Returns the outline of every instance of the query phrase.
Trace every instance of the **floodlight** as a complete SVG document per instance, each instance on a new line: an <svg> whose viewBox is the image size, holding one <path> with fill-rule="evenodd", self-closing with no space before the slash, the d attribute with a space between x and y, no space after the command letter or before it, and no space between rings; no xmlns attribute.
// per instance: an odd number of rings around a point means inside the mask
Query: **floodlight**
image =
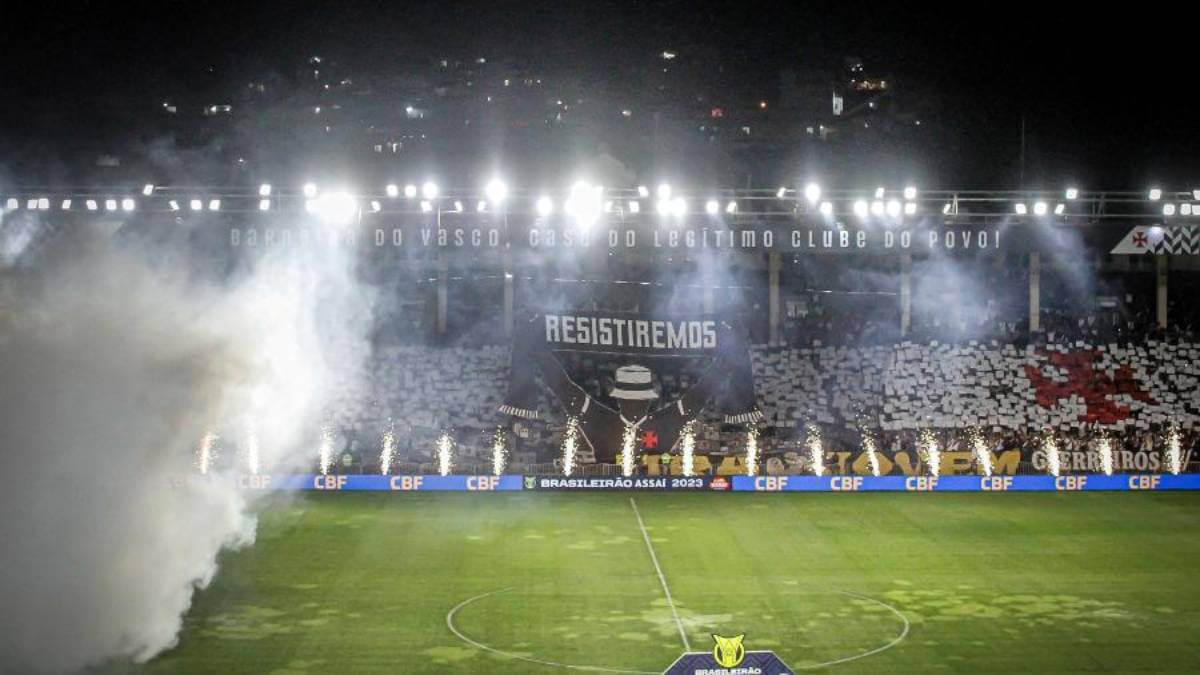
<svg viewBox="0 0 1200 675"><path fill-rule="evenodd" d="M535 207L539 216L545 217L551 214L553 210L553 204L549 197L543 196L537 200Z"/></svg>
<svg viewBox="0 0 1200 675"><path fill-rule="evenodd" d="M909 186L904 188L903 192L903 196L905 200L912 200L916 199L917 195L917 190L914 186Z"/></svg>
<svg viewBox="0 0 1200 675"><path fill-rule="evenodd" d="M831 216L833 212L833 207L832 203L828 201L825 201L820 204L819 209L821 214L827 217Z"/></svg>
<svg viewBox="0 0 1200 675"><path fill-rule="evenodd" d="M315 197L317 193L317 187L313 182L308 182L303 185L303 193L305 197L311 199Z"/></svg>
<svg viewBox="0 0 1200 675"><path fill-rule="evenodd" d="M381 203L377 200L371 200L370 205L373 213L377 213L381 211Z"/></svg>
<svg viewBox="0 0 1200 675"><path fill-rule="evenodd" d="M786 186L782 186L778 189L776 194L777 198L781 199L785 198L787 190Z"/></svg>
<svg viewBox="0 0 1200 675"><path fill-rule="evenodd" d="M432 206L431 202L424 200L420 201L420 208L423 213L428 213L432 211Z"/></svg>
<svg viewBox="0 0 1200 675"><path fill-rule="evenodd" d="M62 210L70 210L72 205L72 199L64 199L61 203Z"/></svg>
<svg viewBox="0 0 1200 675"><path fill-rule="evenodd" d="M1022 215L1022 216L1027 214L1027 207L1025 203L1018 202L1020 203L1016 203L1014 208L1017 215Z"/></svg>
<svg viewBox="0 0 1200 675"><path fill-rule="evenodd" d="M882 199L885 194L885 188L881 186L876 188L874 195L875 199Z"/></svg>
<svg viewBox="0 0 1200 675"><path fill-rule="evenodd" d="M738 207L737 201L732 200L727 203L724 211L728 214L736 214Z"/></svg>
<svg viewBox="0 0 1200 675"><path fill-rule="evenodd" d="M637 188L638 193L640 197L645 198L649 196L649 191L647 187L643 185L639 185Z"/></svg>
<svg viewBox="0 0 1200 675"><path fill-rule="evenodd" d="M260 185L258 192L259 196L263 198L270 197L272 191L272 187L269 183L265 183Z"/></svg>
<svg viewBox="0 0 1200 675"><path fill-rule="evenodd" d="M1152 201L1157 201L1161 198L1162 194L1162 190L1159 188L1152 188L1149 192L1149 199Z"/></svg>
<svg viewBox="0 0 1200 675"><path fill-rule="evenodd" d="M671 201L671 211L674 216L681 217L687 214L688 208L686 200L682 197L677 197Z"/></svg>
<svg viewBox="0 0 1200 675"><path fill-rule="evenodd" d="M433 181L427 181L422 186L421 191L422 197L426 200L432 200L437 198L439 191L438 186Z"/></svg>
<svg viewBox="0 0 1200 675"><path fill-rule="evenodd" d="M1077 188L1071 187L1066 189L1065 194L1065 198L1068 200L1074 200L1078 198L1079 192Z"/></svg>
<svg viewBox="0 0 1200 675"><path fill-rule="evenodd" d="M135 210L135 201L131 198L126 198L122 200L121 205L122 209L127 212Z"/></svg>
<svg viewBox="0 0 1200 675"><path fill-rule="evenodd" d="M868 203L864 200L856 200L853 205L853 211L857 217L864 219L868 216Z"/></svg>
<svg viewBox="0 0 1200 675"><path fill-rule="evenodd" d="M631 214L636 214L640 213L640 203L635 200L630 200L628 204L628 208Z"/></svg>
<svg viewBox="0 0 1200 675"><path fill-rule="evenodd" d="M1057 203L1054 210L1055 215L1060 216L1064 214L1065 210L1065 204L1061 203Z"/></svg>
<svg viewBox="0 0 1200 675"><path fill-rule="evenodd" d="M399 189L397 185L393 184L387 184L385 189L386 195L390 198L395 198L399 196Z"/></svg>
<svg viewBox="0 0 1200 675"><path fill-rule="evenodd" d="M485 194L490 202L494 204L498 204L504 201L508 193L508 188L506 184L498 178L494 178L485 186Z"/></svg>
<svg viewBox="0 0 1200 675"><path fill-rule="evenodd" d="M1037 201L1034 205L1034 215L1041 216L1046 214L1048 207L1045 201Z"/></svg>
<svg viewBox="0 0 1200 675"><path fill-rule="evenodd" d="M344 191L337 191L323 194L313 201L312 211L323 221L328 224L337 225L348 224L358 212L358 206L353 196Z"/></svg>
<svg viewBox="0 0 1200 675"><path fill-rule="evenodd" d="M1167 203L1163 205L1162 211L1164 216L1172 216L1176 213L1176 208L1175 204L1171 203Z"/></svg>
<svg viewBox="0 0 1200 675"><path fill-rule="evenodd" d="M97 201L93 199L89 199L85 201L87 210L92 211L96 211L98 207Z"/></svg>
<svg viewBox="0 0 1200 675"><path fill-rule="evenodd" d="M117 201L114 199L105 199L105 209L108 211L115 211L117 208ZM29 208L33 208L32 204Z"/></svg>
<svg viewBox="0 0 1200 675"><path fill-rule="evenodd" d="M210 211L219 211L221 207L221 200L215 198L210 200L208 207Z"/></svg>
<svg viewBox="0 0 1200 675"><path fill-rule="evenodd" d="M905 215L915 215L917 211L918 207L916 202L909 201L905 203L904 207L904 211Z"/></svg>
<svg viewBox="0 0 1200 675"><path fill-rule="evenodd" d="M711 215L715 215L719 213L720 207L718 200L711 200L711 199L706 202L705 206L705 210L707 214Z"/></svg>
<svg viewBox="0 0 1200 675"><path fill-rule="evenodd" d="M885 211L885 207L883 201L879 200L874 200L871 204L870 210L872 215L876 216L880 216L884 215Z"/></svg>
<svg viewBox="0 0 1200 675"><path fill-rule="evenodd" d="M260 199L258 207L260 211L268 211L270 208L270 199Z"/></svg>
<svg viewBox="0 0 1200 675"><path fill-rule="evenodd" d="M404 188L404 194L405 198L410 199L415 198L417 194L417 189L416 185L412 184L406 184Z"/></svg>
<svg viewBox="0 0 1200 675"><path fill-rule="evenodd" d="M820 200L821 193L821 189L819 185L815 183L809 183L805 188L804 193L806 198L810 203L815 204Z"/></svg>
<svg viewBox="0 0 1200 675"><path fill-rule="evenodd" d="M672 191L670 184L663 183L658 186L657 191L657 195L660 200L666 200L670 198Z"/></svg>
<svg viewBox="0 0 1200 675"><path fill-rule="evenodd" d="M896 200L889 200L886 205L886 211L889 216L894 218L900 216L902 209L900 202Z"/></svg>
<svg viewBox="0 0 1200 675"><path fill-rule="evenodd" d="M154 184L145 184L142 190L142 194L145 196L152 196L154 189Z"/></svg>

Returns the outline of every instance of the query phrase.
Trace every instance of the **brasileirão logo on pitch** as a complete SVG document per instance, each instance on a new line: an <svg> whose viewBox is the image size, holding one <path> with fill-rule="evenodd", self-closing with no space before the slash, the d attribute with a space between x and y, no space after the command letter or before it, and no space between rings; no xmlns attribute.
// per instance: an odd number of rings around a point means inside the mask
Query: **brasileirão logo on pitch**
<svg viewBox="0 0 1200 675"><path fill-rule="evenodd" d="M711 652L688 652L679 657L664 673L664 675L791 675L794 671L771 651L747 651L743 643L745 633L730 637L713 634L714 645Z"/></svg>

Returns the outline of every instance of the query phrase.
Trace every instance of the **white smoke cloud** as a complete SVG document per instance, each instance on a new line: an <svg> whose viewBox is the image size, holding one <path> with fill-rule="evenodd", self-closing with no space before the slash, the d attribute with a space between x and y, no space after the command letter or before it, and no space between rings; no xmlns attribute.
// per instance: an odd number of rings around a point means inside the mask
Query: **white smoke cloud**
<svg viewBox="0 0 1200 675"><path fill-rule="evenodd" d="M313 257L300 249L273 251L254 263L253 272L236 283L210 281L177 263L187 258L80 232L51 245L37 265L0 268L0 471L9 481L0 495L0 671L68 672L113 659L146 660L174 645L194 591L212 581L221 549L252 544L256 524L249 495L236 489L229 461L218 461L216 473L200 480L193 467L196 447L207 430L255 426L264 471L307 468L315 454L315 430L330 413L326 390L353 391L353 377L369 352L364 338L370 317L370 294L356 284L350 260L336 253Z"/></svg>

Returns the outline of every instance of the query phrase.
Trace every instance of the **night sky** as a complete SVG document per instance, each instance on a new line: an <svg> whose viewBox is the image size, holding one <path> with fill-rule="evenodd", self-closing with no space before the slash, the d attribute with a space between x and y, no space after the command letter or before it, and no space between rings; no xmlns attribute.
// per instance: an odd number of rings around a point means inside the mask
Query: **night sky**
<svg viewBox="0 0 1200 675"><path fill-rule="evenodd" d="M1095 188L1139 189L1156 182L1182 190L1200 184L1200 115L1195 108L1200 84L1200 9L1142 3L1127 6L990 3L961 3L937 7L879 6L858 2L816 3L594 2L349 2L343 3L43 2L8 13L0 27L4 48L0 140L40 138L51 156L75 134L87 133L89 117L115 100L151 91L165 82L212 86L203 68L238 74L295 62L310 53L330 54L364 69L437 55L513 54L546 64L549 71L586 73L601 78L664 48L713 50L744 91L773 93L782 67L806 60L861 55L871 68L938 93L943 121L968 140L965 150L978 156L981 167L1010 166L1019 150L1022 116L1026 122L1029 174L1060 185L1068 180ZM996 187L1010 188L1009 172L995 171Z"/></svg>

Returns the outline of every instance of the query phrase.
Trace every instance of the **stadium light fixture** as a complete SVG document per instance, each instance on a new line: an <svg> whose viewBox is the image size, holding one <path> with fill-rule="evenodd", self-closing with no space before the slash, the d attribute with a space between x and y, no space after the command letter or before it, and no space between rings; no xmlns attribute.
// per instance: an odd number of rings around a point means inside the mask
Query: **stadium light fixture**
<svg viewBox="0 0 1200 675"><path fill-rule="evenodd" d="M333 225L341 225L348 224L354 217L358 211L358 206L353 196L344 191L336 191L323 194L313 201L313 212L325 223Z"/></svg>
<svg viewBox="0 0 1200 675"><path fill-rule="evenodd" d="M649 192L648 188L644 185L640 185L637 187L637 191L640 197L643 198L649 197Z"/></svg>
<svg viewBox="0 0 1200 675"><path fill-rule="evenodd" d="M833 212L833 207L832 203L828 201L820 202L819 211L823 216L828 217L832 216Z"/></svg>
<svg viewBox="0 0 1200 675"><path fill-rule="evenodd" d="M1193 199L1200 201L1200 189L1195 189L1192 191Z"/></svg>
<svg viewBox="0 0 1200 675"><path fill-rule="evenodd" d="M210 200L208 207L210 211L219 211L221 207L221 200L216 198Z"/></svg>
<svg viewBox="0 0 1200 675"><path fill-rule="evenodd" d="M945 215L950 215L952 208L952 203L948 202L943 205L942 212Z"/></svg>
<svg viewBox="0 0 1200 675"><path fill-rule="evenodd" d="M1065 204L1061 203L1057 203L1054 209L1054 214L1058 216L1062 216L1065 212Z"/></svg>
<svg viewBox="0 0 1200 675"><path fill-rule="evenodd" d="M122 210L129 212L133 211L136 207L135 201L131 198L124 198L121 203Z"/></svg>
<svg viewBox="0 0 1200 675"><path fill-rule="evenodd" d="M458 213L462 213L464 210L463 204L462 204L461 200L455 200L453 203L453 208L454 212Z"/></svg>
<svg viewBox="0 0 1200 675"><path fill-rule="evenodd" d="M669 200L671 196L672 192L672 187L668 184L664 183L659 185L656 192L657 196L660 200Z"/></svg>
<svg viewBox="0 0 1200 675"><path fill-rule="evenodd" d="M19 209L19 201L15 198L9 198L6 203L6 210L10 211Z"/></svg>
<svg viewBox="0 0 1200 675"><path fill-rule="evenodd" d="M886 204L886 211L888 215L893 218L899 217L902 211L902 207L899 201L895 200L889 200Z"/></svg>
<svg viewBox="0 0 1200 675"><path fill-rule="evenodd" d="M918 209L918 204L914 201L910 201L905 203L904 207L904 211L905 215L911 216L916 214Z"/></svg>
<svg viewBox="0 0 1200 675"><path fill-rule="evenodd" d="M819 184L815 183L809 183L805 188L804 193L806 198L811 204L815 204L820 200L821 194L821 188Z"/></svg>
<svg viewBox="0 0 1200 675"><path fill-rule="evenodd" d="M686 200L682 197L676 197L671 202L671 213L676 217L682 217L686 215L688 211L688 205Z"/></svg>
<svg viewBox="0 0 1200 675"><path fill-rule="evenodd" d="M1037 201L1034 205L1034 214L1038 216L1042 216L1046 214L1048 209L1047 203L1043 201Z"/></svg>
<svg viewBox="0 0 1200 675"><path fill-rule="evenodd" d="M104 205L105 203L105 210L109 211L113 211L117 210L117 201L114 199L106 199ZM32 204L29 208L35 208Z"/></svg>
<svg viewBox="0 0 1200 675"><path fill-rule="evenodd" d="M732 215L737 213L738 207L738 203L734 200L730 200L726 205L725 210L726 214Z"/></svg>
<svg viewBox="0 0 1200 675"><path fill-rule="evenodd" d="M628 204L628 208L631 214L636 214L640 213L640 203L635 200L630 200Z"/></svg>
<svg viewBox="0 0 1200 675"><path fill-rule="evenodd" d="M399 187L394 184L387 184L385 188L386 195L390 198L397 198L399 195Z"/></svg>
<svg viewBox="0 0 1200 675"><path fill-rule="evenodd" d="M306 198L311 199L315 198L317 194L317 186L313 182L309 182L304 184L302 189L303 194Z"/></svg>
<svg viewBox="0 0 1200 675"><path fill-rule="evenodd" d="M1191 203L1183 203L1180 207L1180 214L1185 216L1189 216L1193 214L1193 209Z"/></svg>
<svg viewBox="0 0 1200 675"><path fill-rule="evenodd" d="M861 219L867 218L869 211L868 203L864 200L856 200L853 205L853 210L856 216L857 216Z"/></svg>
<svg viewBox="0 0 1200 675"><path fill-rule="evenodd" d="M437 198L439 191L437 184L432 181L427 181L422 185L421 192L423 199L428 200L433 200Z"/></svg>
<svg viewBox="0 0 1200 675"><path fill-rule="evenodd" d="M476 209L478 213L486 212L487 208L488 202L487 200L479 200Z"/></svg>
<svg viewBox="0 0 1200 675"><path fill-rule="evenodd" d="M143 185L142 194L148 197L152 195L154 191L155 187L153 184L147 184Z"/></svg>
<svg viewBox="0 0 1200 675"><path fill-rule="evenodd" d="M264 183L259 186L258 195L262 198L266 198L270 197L272 190L272 185L268 183Z"/></svg>
<svg viewBox="0 0 1200 675"><path fill-rule="evenodd" d="M714 199L709 199L711 200L706 201L705 210L708 215L717 215L720 210L720 206L718 201Z"/></svg>
<svg viewBox="0 0 1200 675"><path fill-rule="evenodd" d="M72 203L72 199L62 199L61 206L62 210L67 211L71 209Z"/></svg>
<svg viewBox="0 0 1200 675"><path fill-rule="evenodd" d="M871 203L870 210L872 215L878 217L884 215L885 209L884 202L880 200L875 200Z"/></svg>
<svg viewBox="0 0 1200 675"><path fill-rule="evenodd" d="M381 210L381 203L377 200L371 200L370 204L372 213L379 213Z"/></svg>
<svg viewBox="0 0 1200 675"><path fill-rule="evenodd" d="M96 200L92 199L87 199L85 205L88 211L96 211L98 208L98 204Z"/></svg>
<svg viewBox="0 0 1200 675"><path fill-rule="evenodd" d="M168 204L171 211L178 211L180 208L179 204L177 200L171 199L173 200L169 200Z"/></svg>
<svg viewBox="0 0 1200 675"><path fill-rule="evenodd" d="M885 196L886 190L885 192L885 187L881 186L875 189L874 195L875 199L881 199Z"/></svg>
<svg viewBox="0 0 1200 675"><path fill-rule="evenodd" d="M1070 187L1065 190L1065 198L1068 200L1074 200L1078 198L1079 192L1077 188L1073 187Z"/></svg>
<svg viewBox="0 0 1200 675"><path fill-rule="evenodd" d="M260 211L269 211L270 207L270 199L260 199L258 207Z"/></svg>
<svg viewBox="0 0 1200 675"><path fill-rule="evenodd" d="M786 186L781 186L776 193L776 197L779 199L784 199L786 196L787 190Z"/></svg>
<svg viewBox="0 0 1200 675"><path fill-rule="evenodd" d="M1176 212L1176 208L1175 204L1171 203L1165 203L1162 208L1162 212L1164 216L1174 216Z"/></svg>
<svg viewBox="0 0 1200 675"><path fill-rule="evenodd" d="M423 199L420 203L420 208L423 213L428 213L432 211L432 206L431 202Z"/></svg>
<svg viewBox="0 0 1200 675"><path fill-rule="evenodd" d="M659 216L669 216L671 209L671 203L669 199L659 199L656 203L656 210Z"/></svg>
<svg viewBox="0 0 1200 675"><path fill-rule="evenodd" d="M1152 188L1149 192L1148 196L1151 201L1157 201L1161 199L1162 195L1162 190L1159 188Z"/></svg>
<svg viewBox="0 0 1200 675"><path fill-rule="evenodd" d="M553 204L548 196L540 196L536 202L535 206L537 214L542 217L549 216L553 211Z"/></svg>
<svg viewBox="0 0 1200 675"><path fill-rule="evenodd" d="M49 202L49 198L43 197L38 199L37 205L39 210L49 210L50 207Z"/></svg>
<svg viewBox="0 0 1200 675"><path fill-rule="evenodd" d="M405 198L410 199L414 199L417 195L417 186L414 184L406 184L404 187L404 194Z"/></svg>
<svg viewBox="0 0 1200 675"><path fill-rule="evenodd" d="M917 191L916 187L912 186L906 186L903 191L903 196L905 200L915 200L917 196Z"/></svg>
<svg viewBox="0 0 1200 675"><path fill-rule="evenodd" d="M1015 213L1022 216L1026 215L1028 211L1026 204L1022 202L1017 202L1014 207Z"/></svg>
<svg viewBox="0 0 1200 675"><path fill-rule="evenodd" d="M502 203L506 198L508 194L508 187L503 181L497 178L494 178L487 183L485 190L485 194L488 201L495 205Z"/></svg>

